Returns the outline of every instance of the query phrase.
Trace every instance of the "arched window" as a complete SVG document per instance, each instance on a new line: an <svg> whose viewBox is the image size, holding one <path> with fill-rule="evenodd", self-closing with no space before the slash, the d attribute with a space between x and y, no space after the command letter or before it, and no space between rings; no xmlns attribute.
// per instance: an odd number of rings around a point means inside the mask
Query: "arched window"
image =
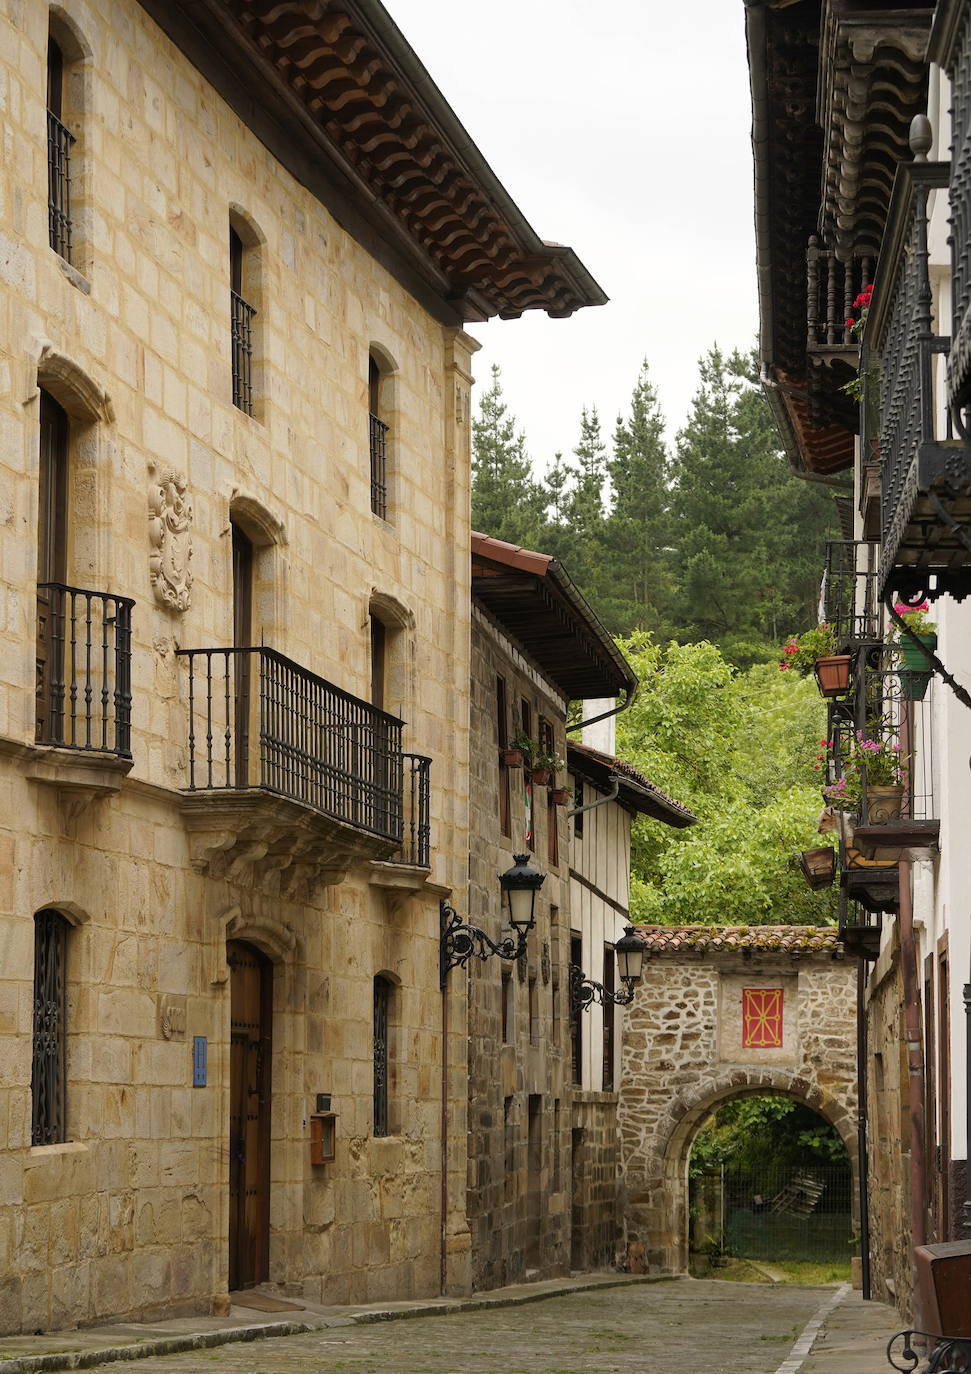
<svg viewBox="0 0 971 1374"><path fill-rule="evenodd" d="M66 263L77 266L77 237L79 198L83 203L83 187L79 190L81 165L79 136L83 131L84 106L87 98L86 76L81 65L89 54L72 21L53 6L49 16L46 89L47 125L49 240L51 247Z"/></svg>
<svg viewBox="0 0 971 1374"><path fill-rule="evenodd" d="M33 1013L32 1098L32 1145L44 1145L67 1141L66 1082L67 999L67 967L69 922L57 910L43 909L34 916L35 938Z"/></svg>
<svg viewBox="0 0 971 1374"><path fill-rule="evenodd" d="M394 985L390 979L383 975L377 975L374 979L373 998L373 1136L386 1136L391 1134L389 1102L390 1069L391 1065L390 1042Z"/></svg>
<svg viewBox="0 0 971 1374"><path fill-rule="evenodd" d="M252 223L237 210L230 212L229 231L229 258L231 301L232 398L234 406L248 415L261 419L260 402L262 397L261 300L261 236Z"/></svg>

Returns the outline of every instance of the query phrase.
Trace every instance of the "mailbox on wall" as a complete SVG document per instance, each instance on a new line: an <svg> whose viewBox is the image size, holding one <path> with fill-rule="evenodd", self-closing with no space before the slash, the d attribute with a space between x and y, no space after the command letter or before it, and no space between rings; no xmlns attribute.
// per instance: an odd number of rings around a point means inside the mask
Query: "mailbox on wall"
<svg viewBox="0 0 971 1374"><path fill-rule="evenodd" d="M317 1094L316 1102L317 1110L310 1115L310 1152L312 1165L322 1165L334 1161L336 1150L336 1113L330 1110L331 1101L330 1094Z"/></svg>

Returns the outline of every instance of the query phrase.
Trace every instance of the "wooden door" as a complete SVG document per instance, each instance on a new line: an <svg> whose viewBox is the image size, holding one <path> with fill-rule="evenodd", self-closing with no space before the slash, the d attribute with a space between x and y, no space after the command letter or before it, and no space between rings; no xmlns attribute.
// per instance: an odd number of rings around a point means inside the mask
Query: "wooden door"
<svg viewBox="0 0 971 1374"><path fill-rule="evenodd" d="M256 949L242 942L232 941L227 944L227 958L231 971L229 1286L231 1292L264 1282L269 1276L269 1147L270 1143L272 966Z"/></svg>
<svg viewBox="0 0 971 1374"><path fill-rule="evenodd" d="M232 524L233 624L233 645L236 650L252 647L253 627L253 545L247 536L236 524ZM234 691L235 783L237 787L249 786L249 763L251 707L251 653L236 653L234 667Z"/></svg>
<svg viewBox="0 0 971 1374"><path fill-rule="evenodd" d="M46 584L66 582L68 523L68 423L66 413L45 391L40 392L40 418L37 589L36 680L36 739L45 742L57 742L63 736L63 626L58 627L59 596L57 592Z"/></svg>

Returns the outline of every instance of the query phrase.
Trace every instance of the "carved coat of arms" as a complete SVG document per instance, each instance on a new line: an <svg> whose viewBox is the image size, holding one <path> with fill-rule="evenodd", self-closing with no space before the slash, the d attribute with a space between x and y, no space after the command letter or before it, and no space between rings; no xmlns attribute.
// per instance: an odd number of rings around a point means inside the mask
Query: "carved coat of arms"
<svg viewBox="0 0 971 1374"><path fill-rule="evenodd" d="M159 603L173 610L184 611L189 607L193 575L191 569L192 548L190 530L192 519L192 502L187 490L187 477L167 470L153 473L154 480L149 501L150 571L155 596Z"/></svg>

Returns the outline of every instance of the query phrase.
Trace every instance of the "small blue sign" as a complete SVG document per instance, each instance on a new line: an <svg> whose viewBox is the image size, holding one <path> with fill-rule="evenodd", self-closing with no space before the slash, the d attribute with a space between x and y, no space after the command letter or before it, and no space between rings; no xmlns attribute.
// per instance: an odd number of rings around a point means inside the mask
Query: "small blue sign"
<svg viewBox="0 0 971 1374"><path fill-rule="evenodd" d="M207 1080L207 1039L203 1036L195 1036L193 1040L193 1087L200 1087L206 1086Z"/></svg>

